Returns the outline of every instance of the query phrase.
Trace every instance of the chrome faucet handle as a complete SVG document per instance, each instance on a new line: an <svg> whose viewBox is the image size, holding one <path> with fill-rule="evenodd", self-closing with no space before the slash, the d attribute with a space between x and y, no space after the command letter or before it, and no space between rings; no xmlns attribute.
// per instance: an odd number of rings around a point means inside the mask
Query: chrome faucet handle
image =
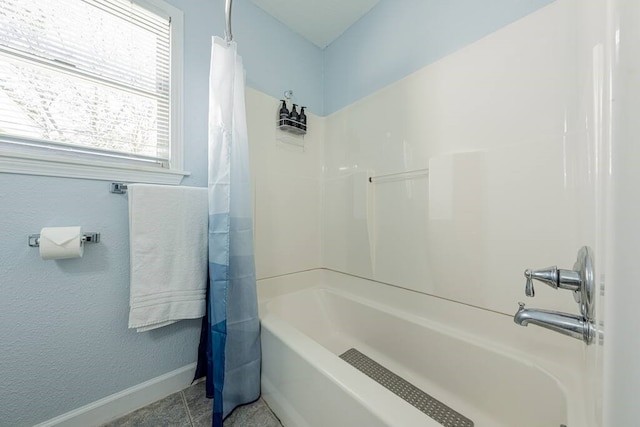
<svg viewBox="0 0 640 427"><path fill-rule="evenodd" d="M525 288L525 295L528 297L533 297L535 296L535 292L533 284L533 280L530 275L531 274L527 275L527 273L530 270L526 270L525 273L525 277L527 278ZM525 304L520 303L521 307Z"/></svg>
<svg viewBox="0 0 640 427"><path fill-rule="evenodd" d="M558 288L558 271L557 266L552 266L544 269L536 270L527 269L524 271L524 275L527 280L525 287L525 292L526 296L531 297L535 296L535 292L533 284L533 279L543 282L554 288Z"/></svg>
<svg viewBox="0 0 640 427"><path fill-rule="evenodd" d="M525 287L525 294L532 298L535 294L533 283L534 279L544 283L555 289L560 288L579 292L582 284L580 273L578 271L570 270L558 269L557 266L552 266L544 269L536 270L526 269L524 275L527 279Z"/></svg>

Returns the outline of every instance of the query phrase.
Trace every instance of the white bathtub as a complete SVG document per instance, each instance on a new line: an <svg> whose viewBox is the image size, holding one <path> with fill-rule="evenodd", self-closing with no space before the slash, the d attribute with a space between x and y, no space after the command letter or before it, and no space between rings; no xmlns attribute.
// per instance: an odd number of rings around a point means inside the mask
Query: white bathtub
<svg viewBox="0 0 640 427"><path fill-rule="evenodd" d="M474 422L476 427L558 427L564 423L569 427L589 427L580 390L579 374L570 361L582 352L580 342L539 329L517 327L509 316L475 308L387 285L326 270L313 271L258 281L262 330L263 362L262 374L263 396L286 427L385 426L412 427L439 427L438 423L339 358L344 351L355 348Z"/></svg>

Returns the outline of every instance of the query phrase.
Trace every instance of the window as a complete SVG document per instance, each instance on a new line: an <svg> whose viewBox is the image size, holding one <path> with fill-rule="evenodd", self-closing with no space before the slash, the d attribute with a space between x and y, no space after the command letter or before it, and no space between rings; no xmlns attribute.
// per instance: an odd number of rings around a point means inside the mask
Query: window
<svg viewBox="0 0 640 427"><path fill-rule="evenodd" d="M138 172L147 172L159 178L146 180L177 184L181 178L182 21L181 12L159 0L138 1L120 0L0 0L0 171L111 179L133 179Z"/></svg>

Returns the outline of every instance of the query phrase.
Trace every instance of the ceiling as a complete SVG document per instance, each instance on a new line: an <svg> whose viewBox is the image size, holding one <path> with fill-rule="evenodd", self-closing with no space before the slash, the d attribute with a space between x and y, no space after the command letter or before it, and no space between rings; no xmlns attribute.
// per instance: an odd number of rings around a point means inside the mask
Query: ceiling
<svg viewBox="0 0 640 427"><path fill-rule="evenodd" d="M337 38L349 27L375 6L380 0L250 0L255 4L292 30L323 49Z"/></svg>

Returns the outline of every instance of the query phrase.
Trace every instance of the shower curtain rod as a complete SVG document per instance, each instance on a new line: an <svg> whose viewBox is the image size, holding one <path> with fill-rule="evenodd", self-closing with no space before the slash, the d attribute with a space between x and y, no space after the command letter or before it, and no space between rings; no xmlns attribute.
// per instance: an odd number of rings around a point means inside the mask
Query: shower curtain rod
<svg viewBox="0 0 640 427"><path fill-rule="evenodd" d="M231 42L233 39L231 28L231 16L232 0L226 0L225 9L226 20L225 39L227 43Z"/></svg>

